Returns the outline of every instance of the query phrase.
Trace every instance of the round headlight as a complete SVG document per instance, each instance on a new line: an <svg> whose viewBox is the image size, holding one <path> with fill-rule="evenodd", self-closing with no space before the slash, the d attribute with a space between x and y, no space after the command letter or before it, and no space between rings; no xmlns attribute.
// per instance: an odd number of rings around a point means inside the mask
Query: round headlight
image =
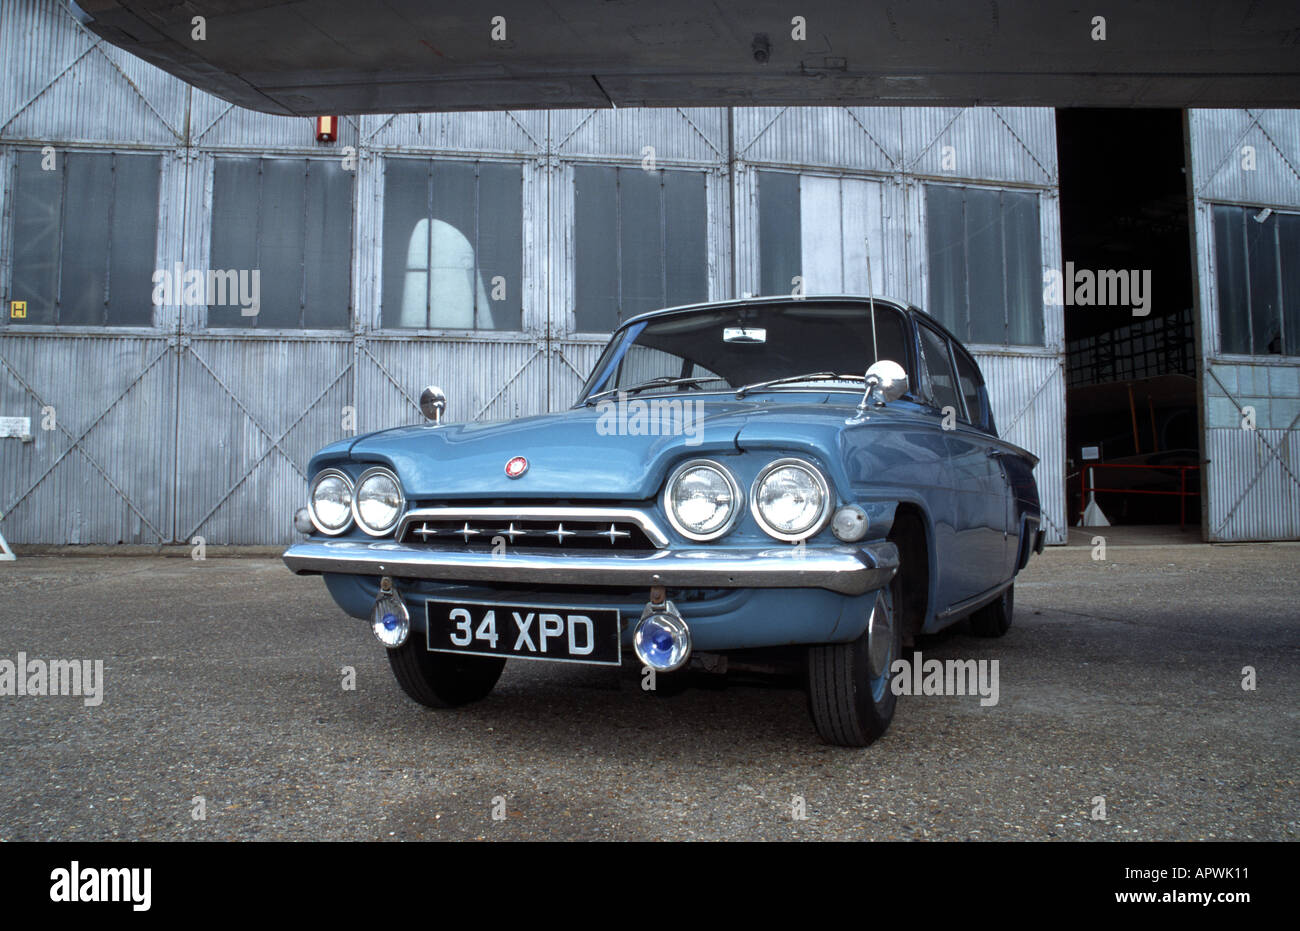
<svg viewBox="0 0 1300 931"><path fill-rule="evenodd" d="M726 468L711 460L693 460L679 466L672 475L665 487L665 510L674 528L689 539L701 541L714 539L726 533L734 523L742 496L734 479Z"/></svg>
<svg viewBox="0 0 1300 931"><path fill-rule="evenodd" d="M755 518L768 534L780 540L796 542L813 535L823 527L831 505L828 483L818 469L810 463L797 459L781 459L771 463L760 472L755 481L752 508Z"/></svg>
<svg viewBox="0 0 1300 931"><path fill-rule="evenodd" d="M353 502L353 514L359 527L366 533L373 536L383 535L391 531L398 521L405 507L405 498L396 475L384 467L374 467L363 472L358 480Z"/></svg>
<svg viewBox="0 0 1300 931"><path fill-rule="evenodd" d="M352 522L352 502L353 486L347 475L336 469L325 469L316 475L310 487L308 514L313 525L321 533L332 536L343 533Z"/></svg>

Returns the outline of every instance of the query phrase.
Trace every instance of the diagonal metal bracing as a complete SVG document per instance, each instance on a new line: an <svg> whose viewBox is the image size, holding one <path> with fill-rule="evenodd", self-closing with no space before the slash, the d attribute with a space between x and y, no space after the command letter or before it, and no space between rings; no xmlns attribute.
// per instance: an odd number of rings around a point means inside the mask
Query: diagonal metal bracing
<svg viewBox="0 0 1300 931"><path fill-rule="evenodd" d="M1300 487L1300 479L1288 467L1279 449L1268 442L1259 430L1252 431L1255 439L1267 449L1268 453L1254 475L1229 508L1224 518L1214 530L1214 535L1218 536L1234 515L1252 489L1257 485L1272 461L1276 459L1281 468L1294 484ZM1207 371L1229 400L1240 413L1244 407L1226 388L1210 366ZM1296 415L1284 433L1291 433L1300 421L1300 415Z"/></svg>
<svg viewBox="0 0 1300 931"><path fill-rule="evenodd" d="M927 144L921 148L909 164L905 164L905 171L913 172L920 161L948 131L965 112L967 108L961 108L956 110L952 116Z"/></svg>
<svg viewBox="0 0 1300 931"><path fill-rule="evenodd" d="M192 132L193 146L202 146L204 138L224 117L234 109L234 104L227 104L206 126L196 132Z"/></svg>
<svg viewBox="0 0 1300 931"><path fill-rule="evenodd" d="M528 129L515 115L513 111L506 111L506 115L517 125L524 136L528 138L535 148L537 153L542 153L546 151L545 145L537 140Z"/></svg>
<svg viewBox="0 0 1300 931"><path fill-rule="evenodd" d="M1052 382L1057 376L1062 374L1062 369L1058 366L1052 369L1027 402L1009 423L1001 429L1004 434L1010 431L1030 409L1042 393Z"/></svg>
<svg viewBox="0 0 1300 931"><path fill-rule="evenodd" d="M557 347L554 352L560 359L578 378L580 383L585 380L587 376L572 363L564 354L562 350Z"/></svg>
<svg viewBox="0 0 1300 931"><path fill-rule="evenodd" d="M493 396L481 406L472 419L477 421L500 396L526 371L537 356L542 354L543 350L542 346L535 346L533 352L501 386Z"/></svg>
<svg viewBox="0 0 1300 931"><path fill-rule="evenodd" d="M550 153L557 154L561 154L561 151L571 138L578 133L580 129L593 118L598 111L593 109L588 111L586 115L578 123L562 140L553 146Z"/></svg>
<svg viewBox="0 0 1300 931"><path fill-rule="evenodd" d="M38 101L86 58L98 53L132 90L150 112L177 141L183 141L183 136L157 109L146 95L126 73L125 71L104 49L104 40L90 35L78 23L78 30L91 40L91 44L56 74L32 96L12 113L0 127L0 133L4 132L15 120Z"/></svg>
<svg viewBox="0 0 1300 931"><path fill-rule="evenodd" d="M1246 109L1244 112L1250 117L1249 122L1230 145L1226 147L1222 156L1213 169L1207 172L1203 181L1196 186L1196 198L1203 198L1226 164L1237 156L1243 143L1253 130L1257 129L1273 149L1278 157L1297 179L1300 180L1300 173L1288 158L1285 152L1272 137L1264 127L1261 120L1264 111Z"/></svg>
<svg viewBox="0 0 1300 931"><path fill-rule="evenodd" d="M78 55L39 90L12 113L0 127L0 133L4 132L16 119L39 99L65 75L69 72L82 60L93 52L96 46L92 44Z"/></svg>
<svg viewBox="0 0 1300 931"><path fill-rule="evenodd" d="M228 488L182 538L188 540L233 495L274 451L278 451L293 468L306 480L306 475L280 443L352 369L352 361L348 362L329 383L279 435L275 436L265 427L258 420L199 354L190 346L190 354L230 397L252 425L267 437L270 443L267 449L246 469L238 480Z"/></svg>
<svg viewBox="0 0 1300 931"><path fill-rule="evenodd" d="M419 402L411 396L402 385L388 370L381 361L370 352L367 346L361 345L361 351L396 389L402 396L415 410L420 411Z"/></svg>
<svg viewBox="0 0 1300 931"><path fill-rule="evenodd" d="M37 479L4 510L9 513L32 494L36 489L72 451L76 450L99 472L106 482L123 500L133 513L162 541L168 538L143 512L131 498L111 477L108 473L82 446L82 442L148 373L162 359L168 354L168 347L164 346L90 424L86 429L75 437L56 417L54 426L72 442ZM47 406L45 399L23 379L14 366L0 354L0 363L18 383L36 402L39 407Z"/></svg>
<svg viewBox="0 0 1300 931"><path fill-rule="evenodd" d="M720 159L725 158L724 154L707 136L699 127L695 122L690 119L682 108L674 108L675 111L705 143L714 153Z"/></svg>
<svg viewBox="0 0 1300 931"><path fill-rule="evenodd" d="M94 47L132 89L150 111L179 142L184 142L183 136L153 105L147 96L115 61L104 50L100 41Z"/></svg>
<svg viewBox="0 0 1300 931"><path fill-rule="evenodd" d="M871 142L881 153L892 168L896 170L900 167L900 163L883 147L872 133L866 127L853 111L853 108L845 107L844 110Z"/></svg>
<svg viewBox="0 0 1300 931"><path fill-rule="evenodd" d="M769 129L771 129L790 108L788 107L782 107L762 129L752 137L749 141L745 143L744 149L739 151L738 155L743 157Z"/></svg>

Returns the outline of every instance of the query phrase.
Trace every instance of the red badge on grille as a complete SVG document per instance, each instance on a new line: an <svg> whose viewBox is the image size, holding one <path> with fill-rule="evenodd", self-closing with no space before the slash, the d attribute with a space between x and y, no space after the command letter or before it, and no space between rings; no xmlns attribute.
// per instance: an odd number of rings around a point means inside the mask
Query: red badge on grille
<svg viewBox="0 0 1300 931"><path fill-rule="evenodd" d="M505 473L508 477L513 479L521 477L528 470L528 462L526 458L522 456L516 456L508 461L505 466Z"/></svg>

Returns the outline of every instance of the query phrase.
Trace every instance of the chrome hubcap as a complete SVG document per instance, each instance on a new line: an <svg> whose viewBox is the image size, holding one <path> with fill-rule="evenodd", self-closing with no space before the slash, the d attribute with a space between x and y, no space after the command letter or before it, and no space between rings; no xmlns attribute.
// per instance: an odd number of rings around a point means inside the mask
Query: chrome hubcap
<svg viewBox="0 0 1300 931"><path fill-rule="evenodd" d="M868 624L868 652L872 678L877 679L887 674L893 645L893 618L883 592L877 592Z"/></svg>

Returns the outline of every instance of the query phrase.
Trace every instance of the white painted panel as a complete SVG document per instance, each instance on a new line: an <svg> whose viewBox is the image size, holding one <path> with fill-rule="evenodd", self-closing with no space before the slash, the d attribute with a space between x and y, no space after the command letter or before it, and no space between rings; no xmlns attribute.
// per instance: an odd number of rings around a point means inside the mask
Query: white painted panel
<svg viewBox="0 0 1300 931"><path fill-rule="evenodd" d="M886 275L885 237L883 227L882 183L858 178L834 178L804 175L801 179L801 238L802 268L805 294L855 294L882 293ZM868 280L868 252L872 280Z"/></svg>
<svg viewBox="0 0 1300 931"><path fill-rule="evenodd" d="M801 214L801 271L805 293L839 293L842 288L843 260L842 253L840 184L839 179L811 176L803 176L800 182Z"/></svg>

